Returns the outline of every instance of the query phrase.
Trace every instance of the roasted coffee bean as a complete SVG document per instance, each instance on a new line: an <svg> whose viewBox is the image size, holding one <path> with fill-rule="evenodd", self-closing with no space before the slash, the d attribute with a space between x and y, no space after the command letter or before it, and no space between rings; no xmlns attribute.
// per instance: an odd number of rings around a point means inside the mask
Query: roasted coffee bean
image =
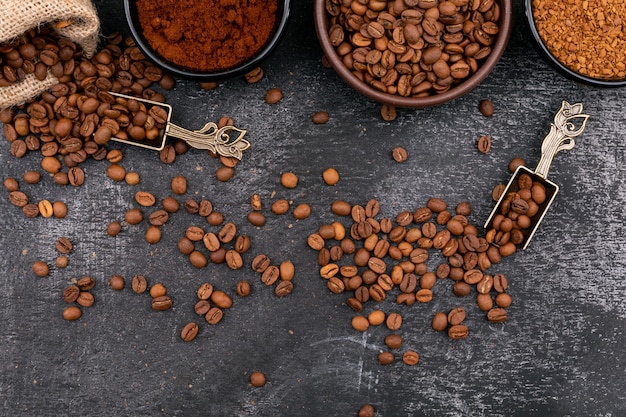
<svg viewBox="0 0 626 417"><path fill-rule="evenodd" d="M412 366L416 365L419 361L419 355L417 352L413 351L408 351L403 354L403 362L407 365Z"/></svg>
<svg viewBox="0 0 626 417"><path fill-rule="evenodd" d="M331 211L335 214L339 216L347 216L351 214L352 207L351 204L345 201L341 200L337 200L332 203L331 207Z"/></svg>
<svg viewBox="0 0 626 417"><path fill-rule="evenodd" d="M247 82L250 83L254 83L258 82L263 78L264 72L262 68L261 67L257 67L246 73L244 77Z"/></svg>
<svg viewBox="0 0 626 417"><path fill-rule="evenodd" d="M180 209L180 205L178 201L174 198L168 196L163 199L161 203L163 209L169 213L175 213Z"/></svg>
<svg viewBox="0 0 626 417"><path fill-rule="evenodd" d="M377 358L379 363L384 366L388 365L394 362L395 358L392 352L382 352L378 354Z"/></svg>
<svg viewBox="0 0 626 417"><path fill-rule="evenodd" d="M41 174L37 171L32 171L32 170L26 172L23 177L24 181L29 184L38 184L41 178Z"/></svg>
<svg viewBox="0 0 626 417"><path fill-rule="evenodd" d="M80 308L76 306L69 306L64 309L63 313L63 317L65 320L72 321L79 319L82 315L82 312Z"/></svg>
<svg viewBox="0 0 626 417"><path fill-rule="evenodd" d="M258 254L253 260L251 266L254 272L263 273L270 265L270 260L268 256L263 254Z"/></svg>
<svg viewBox="0 0 626 417"><path fill-rule="evenodd" d="M388 329L392 331L396 331L397 330L401 327L402 323L402 316L398 313L390 313L387 317L385 322Z"/></svg>
<svg viewBox="0 0 626 417"><path fill-rule="evenodd" d="M483 135L478 139L477 146L477 147L480 153L486 154L490 152L491 148L492 141L490 136L484 135Z"/></svg>
<svg viewBox="0 0 626 417"><path fill-rule="evenodd" d="M250 374L250 382L253 387L263 387L266 383L266 378L265 376L262 372L256 371Z"/></svg>
<svg viewBox="0 0 626 417"><path fill-rule="evenodd" d="M250 295L251 290L251 286L249 282L245 280L242 280L237 283L236 288L236 292L239 296L244 297L248 297L246 296Z"/></svg>
<svg viewBox="0 0 626 417"><path fill-rule="evenodd" d="M408 158L408 154L406 150L402 147L395 147L392 151L392 156L395 161L399 163L401 163L405 162Z"/></svg>
<svg viewBox="0 0 626 417"><path fill-rule="evenodd" d="M271 207L271 211L275 214L278 215L285 214L289 209L289 203L287 200L283 199L279 199L274 202Z"/></svg>
<svg viewBox="0 0 626 417"><path fill-rule="evenodd" d="M167 310L171 308L173 303L171 297L170 297L166 295L163 295L152 299L151 305L152 309L159 311L162 311Z"/></svg>
<svg viewBox="0 0 626 417"><path fill-rule="evenodd" d="M361 332L365 332L369 327L369 322L367 318L359 315L352 317L351 323L352 327L357 331Z"/></svg>
<svg viewBox="0 0 626 417"><path fill-rule="evenodd" d="M227 249L225 256L225 260L230 269L235 270L240 269L243 265L243 261L241 255L236 251L232 249L228 250Z"/></svg>
<svg viewBox="0 0 626 417"><path fill-rule="evenodd" d="M458 340L463 339L467 337L469 332L467 326L459 324L459 325L452 326L448 328L448 335L451 339Z"/></svg>
<svg viewBox="0 0 626 417"><path fill-rule="evenodd" d="M27 203L28 205L28 197L24 192L20 191L12 191L9 195L9 202L15 206L20 207L24 207Z"/></svg>
<svg viewBox="0 0 626 417"><path fill-rule="evenodd" d="M460 307L458 307L453 309L448 313L447 318L449 324L454 326L460 324L464 321L466 317L466 313L464 309Z"/></svg>
<svg viewBox="0 0 626 417"><path fill-rule="evenodd" d="M509 308L512 302L512 299L510 295L506 293L498 293L495 298L495 302L498 307L503 308Z"/></svg>
<svg viewBox="0 0 626 417"><path fill-rule="evenodd" d="M232 299L224 292L220 290L214 290L211 295L210 300L218 307L222 309L229 309L232 305Z"/></svg>
<svg viewBox="0 0 626 417"><path fill-rule="evenodd" d="M358 416L359 417L374 417L375 413L374 407L370 404L365 404L359 409Z"/></svg>
<svg viewBox="0 0 626 417"><path fill-rule="evenodd" d="M25 216L29 218L34 218L38 216L40 214L38 205L36 204L30 203L25 205L21 208Z"/></svg>
<svg viewBox="0 0 626 417"><path fill-rule="evenodd" d="M165 224L168 220L169 219L169 215L167 211L163 210L159 210L152 212L149 216L149 221L151 225L156 226L161 226Z"/></svg>
<svg viewBox="0 0 626 417"><path fill-rule="evenodd" d="M447 328L448 324L448 319L446 314L442 312L437 312L433 317L431 325L434 330L439 331L437 332L443 331Z"/></svg>
<svg viewBox="0 0 626 417"><path fill-rule="evenodd" d="M234 175L234 169L230 167L226 166L219 167L216 171L215 175L217 180L221 182L226 182L230 180Z"/></svg>
<svg viewBox="0 0 626 417"><path fill-rule="evenodd" d="M487 314L487 319L491 322L497 323L501 323L507 320L507 313L505 309L503 308L494 308L490 310L489 310Z"/></svg>
<svg viewBox="0 0 626 417"><path fill-rule="evenodd" d="M187 181L185 177L181 176L176 176L172 179L171 184L171 189L174 194L181 195L186 193L187 191Z"/></svg>
<svg viewBox="0 0 626 417"><path fill-rule="evenodd" d="M280 279L286 281L290 281L294 278L295 272L295 267L292 261L284 261L280 263L279 267L279 271Z"/></svg>
<svg viewBox="0 0 626 417"><path fill-rule="evenodd" d="M107 174L109 178L115 181L119 182L124 180L126 173L126 171L121 165L117 164L111 164L107 169Z"/></svg>
<svg viewBox="0 0 626 417"><path fill-rule="evenodd" d="M161 239L161 231L159 227L157 226L152 225L146 230L145 237L146 241L150 244L154 244L158 243Z"/></svg>
<svg viewBox="0 0 626 417"><path fill-rule="evenodd" d="M329 116L328 112L322 111L318 111L312 116L312 120L314 124L325 124L329 121Z"/></svg>
<svg viewBox="0 0 626 417"><path fill-rule="evenodd" d="M39 261L35 261L32 265L32 269L35 274L39 277L44 277L48 275L49 273L49 267L45 262L38 260Z"/></svg>
<svg viewBox="0 0 626 417"><path fill-rule="evenodd" d="M295 188L296 187L298 183L298 179L297 175L292 172L286 172L281 175L281 185L286 188L291 189Z"/></svg>
<svg viewBox="0 0 626 417"><path fill-rule="evenodd" d="M185 342L189 342L193 340L197 335L199 331L199 326L194 322L190 322L185 325L181 331L181 337Z"/></svg>
<svg viewBox="0 0 626 417"><path fill-rule="evenodd" d="M390 104L385 103L381 106L380 115L381 113L381 118L385 121L392 121L396 119L397 117L397 111L396 107Z"/></svg>
<svg viewBox="0 0 626 417"><path fill-rule="evenodd" d="M199 300L194 306L194 310L196 314L200 315L205 316L211 308L211 307L210 303L206 300Z"/></svg>
<svg viewBox="0 0 626 417"><path fill-rule="evenodd" d="M283 97L283 91L278 88L270 88L265 95L265 102L268 104L275 104L279 102Z"/></svg>
<svg viewBox="0 0 626 417"><path fill-rule="evenodd" d="M275 291L275 295L279 297L283 297L288 295L292 293L293 289L293 283L290 281L285 281L283 280L276 286Z"/></svg>
<svg viewBox="0 0 626 417"><path fill-rule="evenodd" d="M248 221L253 225L257 227L261 227L265 225L266 221L265 217L261 212L257 211L251 211L247 216Z"/></svg>
<svg viewBox="0 0 626 417"><path fill-rule="evenodd" d="M146 291L148 286L147 281L145 277L141 275L137 275L132 278L132 279L131 283L132 289L135 293L140 294Z"/></svg>
<svg viewBox="0 0 626 417"><path fill-rule="evenodd" d="M206 267L208 263L208 261L206 257L203 253L196 250L193 250L189 255L189 259L190 261L193 266L199 269Z"/></svg>
<svg viewBox="0 0 626 417"><path fill-rule="evenodd" d="M143 220L143 214L141 210L136 208L133 208L128 210L125 215L125 221L130 225L136 225L142 222Z"/></svg>
<svg viewBox="0 0 626 417"><path fill-rule="evenodd" d="M72 243L68 238L63 237L58 239L55 245L56 249L61 253L66 254L71 252L73 248L73 244Z"/></svg>
<svg viewBox="0 0 626 417"><path fill-rule="evenodd" d="M386 337L384 341L386 345L389 349L399 349L402 345L403 340L401 336L397 334L391 334L387 336Z"/></svg>
<svg viewBox="0 0 626 417"><path fill-rule="evenodd" d="M95 301L93 294L87 291L81 291L76 301L80 306L85 307L89 307L93 305Z"/></svg>
<svg viewBox="0 0 626 417"><path fill-rule="evenodd" d="M493 102L489 99L481 99L479 103L479 110L482 115L486 117L490 117L493 115L494 111L494 107Z"/></svg>
<svg viewBox="0 0 626 417"><path fill-rule="evenodd" d="M144 207L149 207L153 206L156 202L156 198L155 197L152 193L145 191L139 191L135 193L135 199L139 205L143 206Z"/></svg>
<svg viewBox="0 0 626 417"><path fill-rule="evenodd" d="M69 260L67 256L63 255L59 256L58 256L55 261L55 266L60 269L66 268L69 262Z"/></svg>
<svg viewBox="0 0 626 417"><path fill-rule="evenodd" d="M107 225L106 232L109 236L114 237L118 235L121 231L122 227L120 222L116 221L113 221Z"/></svg>
<svg viewBox="0 0 626 417"><path fill-rule="evenodd" d="M122 290L125 286L125 282L124 278L120 275L114 275L110 278L109 283L112 289L118 291Z"/></svg>
<svg viewBox="0 0 626 417"><path fill-rule="evenodd" d="M67 287L66 287L64 291L63 292L63 300L67 303L71 303L77 300L79 296L80 292L80 289L75 285L71 285Z"/></svg>

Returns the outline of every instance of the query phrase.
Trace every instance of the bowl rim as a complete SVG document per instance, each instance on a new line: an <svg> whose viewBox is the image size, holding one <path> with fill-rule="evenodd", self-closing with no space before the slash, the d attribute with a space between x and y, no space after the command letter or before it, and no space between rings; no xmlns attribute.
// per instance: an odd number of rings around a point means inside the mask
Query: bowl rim
<svg viewBox="0 0 626 417"><path fill-rule="evenodd" d="M608 80L595 78L581 74L569 68L559 61L549 50L540 36L534 20L533 11L533 0L525 0L525 12L527 24L533 38L535 44L543 58L553 65L561 74L570 79L576 81L589 85L600 87L619 87L626 86L626 78L617 80Z"/></svg>
<svg viewBox="0 0 626 417"><path fill-rule="evenodd" d="M466 94L479 85L492 71L504 53L510 37L512 26L512 10L513 0L501 0L501 25L497 40L492 48L492 52L473 75L453 88L443 93L424 97L404 97L381 92L366 84L352 74L339 58L331 44L327 34L328 18L325 7L325 0L316 0L314 4L314 16L316 32L324 53L334 69L345 82L362 94L371 99L380 103L393 105L400 108L425 108L443 104Z"/></svg>
<svg viewBox="0 0 626 417"><path fill-rule="evenodd" d="M275 26L274 33L265 46L249 60L242 63L238 66L223 70L218 71L206 72L196 71L179 67L167 61L152 49L144 37L137 16L136 8L133 7L137 0L124 0L124 8L126 20L132 35L137 45L146 56L154 63L172 74L196 81L221 81L238 77L245 74L256 67L269 56L278 45L285 33L289 21L291 0L276 0L280 10L282 4L282 14L280 20Z"/></svg>

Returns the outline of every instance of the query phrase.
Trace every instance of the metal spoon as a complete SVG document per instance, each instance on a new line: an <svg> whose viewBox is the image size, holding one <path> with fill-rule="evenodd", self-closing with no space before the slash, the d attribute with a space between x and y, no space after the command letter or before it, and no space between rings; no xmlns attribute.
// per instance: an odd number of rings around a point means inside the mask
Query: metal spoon
<svg viewBox="0 0 626 417"><path fill-rule="evenodd" d="M134 100L152 106L159 106L165 109L167 113L167 119L165 123L165 128L161 130L160 135L157 139L139 141L112 137L111 140L131 145L159 151L165 147L166 141L168 136L174 137L183 140L191 146L198 149L205 149L222 156L231 157L241 160L243 151L247 150L250 146L249 142L243 138L248 131L229 125L218 128L217 124L210 122L206 124L202 129L193 131L178 126L170 122L172 111L172 107L167 104L117 93L110 92L111 95L129 100ZM230 133L234 132L238 135L231 140Z"/></svg>
<svg viewBox="0 0 626 417"><path fill-rule="evenodd" d="M560 109L556 114L549 133L543 140L541 150L541 158L534 172L523 166L518 167L508 183L505 190L496 204L484 226L486 230L492 229L493 220L501 211L504 200L509 193L519 191L518 180L521 175L528 174L533 180L543 184L546 190L546 199L539 207L538 211L531 219L531 226L523 231L524 239L519 245L525 250L548 210L559 190L559 186L546 178L553 159L560 150L571 150L575 145L574 138L582 134L586 126L589 115L583 114L583 104L579 103L571 105L567 102L563 101Z"/></svg>

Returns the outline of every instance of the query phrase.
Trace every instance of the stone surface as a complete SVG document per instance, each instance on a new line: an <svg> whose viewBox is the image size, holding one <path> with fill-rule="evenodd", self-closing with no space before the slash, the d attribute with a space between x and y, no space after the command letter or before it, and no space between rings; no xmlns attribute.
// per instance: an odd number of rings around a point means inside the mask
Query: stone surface
<svg viewBox="0 0 626 417"><path fill-rule="evenodd" d="M116 145L124 151L123 167L141 173L141 183L133 187L106 178L106 162L85 162L86 183L80 188L56 186L47 174L38 185L20 184L32 200L65 200L69 206L66 219L25 219L20 209L9 204L5 189L0 200L0 403L1 415L180 416L283 416L356 415L362 404L372 403L380 416L482 416L571 415L614 416L626 414L625 378L626 260L624 239L626 211L624 113L625 89L599 89L574 83L556 73L535 53L525 26L522 4L516 2L511 42L497 68L477 89L451 103L424 110L399 109L396 121L383 122L379 106L349 88L332 70L323 67L313 24L311 1L296 1L287 36L264 66L265 76L257 85L237 79L221 83L216 90L201 90L196 83L180 80L174 90L166 93L177 124L196 129L227 114L244 130L252 146L228 183L217 182L214 175L220 164L199 150L190 152L165 166L153 151ZM491 189L509 178L508 161L521 156L533 168L540 158L540 145L562 100L582 102L591 118L573 150L558 154L548 177L562 188L528 249L504 260L489 271L507 274L513 302L505 324L490 324L476 306L475 297L455 298L447 281L437 282L432 303L404 307L389 300L375 307L403 313L402 349L418 351L421 363L410 368L399 361L383 368L376 360L388 331L381 326L360 334L351 329L352 310L345 304L345 296L330 293L318 273L316 254L306 247L306 237L323 223L338 220L329 210L335 198L363 205L373 196L382 202L382 217L423 206L430 197L442 197L453 206L463 200L473 204L472 223L482 225L492 208ZM241 271L231 271L225 263L196 270L175 246L189 225L211 229L202 218L181 211L171 216L157 245L149 245L144 238L148 223L125 227L115 239L106 235L106 226L136 205L133 194L140 189L153 193L159 201L170 194L170 180L181 173L189 179L186 198L207 199L253 241ZM258 253L266 253L276 265L287 259L295 263L294 292L279 299L248 266ZM199 320L193 310L198 286L206 280L233 296L233 304L216 327ZM96 278L95 303L75 322L64 322L62 292L74 279L89 275ZM429 327L434 312L459 306L467 310L468 339L454 342ZM175 303L169 311L152 311L148 294L133 294L129 280L139 273L151 284L162 282ZM30 266L39 258L54 266L56 239L67 236L74 244L67 269L52 268L49 277L35 277ZM1 179L39 168L39 158L34 152L19 160L10 156L8 143L1 141L0 164ZM122 2L100 0L96 2L105 32L116 30L126 32ZM313 215L301 221L270 213L270 204L280 198L311 205ZM261 195L267 222L259 229L246 221L253 193ZM191 344L180 340L180 329L191 320L200 323L199 335ZM292 170L299 178L298 187L289 191L280 185L280 174ZM323 183L322 171L334 166L342 180L332 188ZM279 86L285 97L273 107L264 102L265 91ZM479 114L478 103L484 97L492 100L496 111L490 119ZM253 283L250 297L236 297L235 284L243 278ZM268 379L264 388L252 388L248 378L253 371L262 371ZM490 153L478 153L476 140L483 134L494 139ZM114 292L107 284L115 273L126 277L126 289ZM391 149L404 146L410 158L401 165L392 160ZM310 119L317 110L330 112L328 124L316 125Z"/></svg>

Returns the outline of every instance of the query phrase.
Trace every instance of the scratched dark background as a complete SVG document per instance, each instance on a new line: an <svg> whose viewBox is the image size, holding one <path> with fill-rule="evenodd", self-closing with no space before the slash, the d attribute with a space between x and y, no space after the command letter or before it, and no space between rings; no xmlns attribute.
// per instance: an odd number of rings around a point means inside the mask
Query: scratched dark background
<svg viewBox="0 0 626 417"><path fill-rule="evenodd" d="M8 202L6 189L0 203L0 415L7 416L253 416L355 416L362 403L372 403L378 416L626 416L626 310L625 175L624 110L626 89L601 89L578 84L560 76L538 56L527 33L521 1L515 4L513 30L509 46L494 72L475 90L449 104L422 110L400 110L396 121L382 122L379 105L352 91L333 71L320 65L321 51L314 31L312 1L294 1L288 34L264 67L266 76L253 86L240 79L224 82L214 91L202 91L196 83L179 80L175 89L166 93L177 124L194 129L228 114L245 130L252 145L230 182L220 184L213 175L220 164L201 151L191 151L167 166L151 151L126 146L122 166L141 174L142 181L135 188L106 178L107 162L87 161L85 185L79 188L56 186L47 174L39 185L21 185L31 199L66 200L70 211L66 219L27 219ZM476 306L474 295L460 299L451 294L449 280L437 282L432 303L405 307L388 300L376 307L404 314L402 351L417 350L421 363L411 368L398 361L385 367L375 360L389 331L380 326L360 335L349 326L353 311L345 303L345 296L331 294L318 274L315 254L306 245L307 236L325 222L341 220L330 214L330 203L339 198L359 205L374 197L382 202L382 216L393 216L403 210L414 210L436 195L454 205L465 200L473 205L472 222L482 224L490 213L492 186L508 179L507 163L516 155L534 167L540 158L540 145L562 100L581 102L591 117L575 148L556 156L549 177L562 188L529 248L490 269L508 275L513 301L506 324L490 324ZM245 269L232 271L222 264L197 270L177 250L176 243L189 225L208 227L200 218L180 211L163 227L162 242L149 246L143 237L148 224L126 227L116 239L105 235L105 226L136 205L132 196L139 190L151 191L159 200L170 195L170 178L183 173L190 182L186 198L207 199L252 239L252 250L244 255ZM234 304L219 325L212 328L193 312L196 288L206 280L234 295L234 284L242 278L253 282L252 296L244 299L234 296ZM279 300L248 266L257 253L265 253L276 263L291 259L297 267L292 295ZM62 291L75 277L94 276L96 303L76 323L62 320ZM467 308L468 339L455 342L429 328L433 313L459 306ZM175 305L170 311L152 312L148 295L135 295L129 288L130 278L138 273L166 285ZM56 239L66 236L75 244L67 268L38 279L30 268L38 258L54 265ZM39 158L34 152L19 160L12 157L5 140L0 145L0 176L20 178L29 169L39 169ZM117 30L128 34L121 0L96 2L105 34ZM270 214L269 205L278 198L312 205L313 215L302 221ZM245 219L252 193L261 194L268 224L255 229ZM191 344L180 341L181 326L193 319L201 325L198 337ZM281 172L293 171L301 178L297 189L287 190L278 183ZM323 184L320 173L330 165L339 171L341 180L334 188ZM484 133L493 136L493 150L485 156L476 150L476 139ZM285 98L273 107L263 103L266 90L281 87ZM492 98L496 113L485 119L476 108L481 98ZM405 164L396 164L389 155L394 146L405 146L410 156ZM258 370L267 374L267 386L254 389L249 383L249 373ZM107 285L111 274L124 275L128 288L116 293ZM313 125L310 117L320 109L331 113L327 125Z"/></svg>

